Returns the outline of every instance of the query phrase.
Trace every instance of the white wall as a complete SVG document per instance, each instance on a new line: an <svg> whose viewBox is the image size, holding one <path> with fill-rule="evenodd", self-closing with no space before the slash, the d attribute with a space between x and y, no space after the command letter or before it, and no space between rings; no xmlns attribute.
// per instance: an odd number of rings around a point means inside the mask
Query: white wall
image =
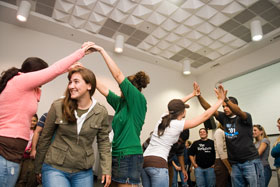
<svg viewBox="0 0 280 187"><path fill-rule="evenodd" d="M150 75L151 82L143 92L146 97L148 105L148 109L144 127L141 134L141 140L143 141L148 137L149 133L153 130L156 123L159 119L162 113L166 111L168 101L174 98L181 98L192 91L192 83L195 77L189 76L184 76L179 72L165 68L146 62L140 61L120 55L109 53L117 63L125 75L133 74L140 70L143 70ZM0 70L1 72L13 66L20 68L23 61L30 56L36 56L41 58L50 64L69 54L79 48L80 48L81 44L31 30L2 22L0 22ZM38 112L39 116L48 110L52 101L62 96L66 88L67 82L66 74L64 74L42 87L43 90L41 100L39 104ZM99 79L100 79L108 84L106 85L114 91L119 92L118 86L112 77L99 53L95 53L84 57L81 61L85 66L93 71ZM114 114L113 110L107 103L104 97L103 98L97 90L94 96L100 103L105 105L109 112L109 114ZM195 113L196 115L195 107L191 107L188 113L188 118L191 118ZM189 102L193 106L197 102L196 100Z"/></svg>
<svg viewBox="0 0 280 187"><path fill-rule="evenodd" d="M239 74L243 73L272 62L280 58L280 52L279 54L280 44L280 39L274 43L263 48L255 51L240 58L217 67L211 71L199 76L197 80L200 85L202 93L204 97L209 103L212 103L216 100L215 95L211 94L212 90L216 83L224 79L235 76ZM275 133L279 131L274 124L274 128ZM228 96L231 96L231 91L228 89ZM202 109L200 106L199 110L202 111ZM254 116L252 116L252 117L254 121ZM261 109L263 107L260 107L260 111ZM222 110L222 108L219 109ZM263 88L258 88L261 89ZM249 112L251 111L246 111Z"/></svg>

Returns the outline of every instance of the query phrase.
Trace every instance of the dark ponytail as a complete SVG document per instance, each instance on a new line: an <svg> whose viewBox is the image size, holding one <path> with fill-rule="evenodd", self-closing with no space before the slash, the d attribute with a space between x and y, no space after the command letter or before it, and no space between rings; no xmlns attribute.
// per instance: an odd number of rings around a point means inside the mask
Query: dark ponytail
<svg viewBox="0 0 280 187"><path fill-rule="evenodd" d="M26 73L40 70L48 67L48 64L43 60L37 57L28 57L23 63L20 69L13 67L1 73L0 82L0 95L6 86L8 81L18 74L20 72Z"/></svg>
<svg viewBox="0 0 280 187"><path fill-rule="evenodd" d="M166 128L170 126L171 119L172 120L177 119L177 117L183 112L181 111L176 113L170 114L170 113L162 117L162 120L158 127L158 136L162 136L163 135Z"/></svg>
<svg viewBox="0 0 280 187"><path fill-rule="evenodd" d="M0 94L1 94L3 90L4 90L6 86L8 81L14 77L14 76L18 74L20 70L17 68L13 67L9 69L5 71L4 70L1 74L0 83Z"/></svg>

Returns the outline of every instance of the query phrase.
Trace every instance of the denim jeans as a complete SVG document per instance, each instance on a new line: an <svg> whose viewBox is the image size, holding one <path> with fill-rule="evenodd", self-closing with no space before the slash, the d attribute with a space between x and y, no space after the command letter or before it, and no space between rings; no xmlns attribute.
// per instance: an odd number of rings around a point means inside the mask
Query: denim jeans
<svg viewBox="0 0 280 187"><path fill-rule="evenodd" d="M169 180L168 169L166 168L160 168L150 167L146 167L145 169L144 167L141 173L142 183L143 187L168 187L169 185Z"/></svg>
<svg viewBox="0 0 280 187"><path fill-rule="evenodd" d="M184 187L188 186L187 182L188 181L184 182L184 176L182 172L183 171L177 171L173 165L173 174L172 187L178 187L178 172L181 180L181 186Z"/></svg>
<svg viewBox="0 0 280 187"><path fill-rule="evenodd" d="M195 169L195 174L197 187L215 187L216 178L215 175L214 168L210 167L210 168L203 169L203 168L198 167L196 168Z"/></svg>
<svg viewBox="0 0 280 187"><path fill-rule="evenodd" d="M42 183L44 187L62 186L65 187L93 187L93 175L92 168L85 170L79 172L73 173L64 172L53 167L47 164L43 164L42 171Z"/></svg>
<svg viewBox="0 0 280 187"><path fill-rule="evenodd" d="M268 185L270 181L272 175L272 171L270 165L266 165L265 167L264 165L264 171L265 183L265 187L268 187Z"/></svg>
<svg viewBox="0 0 280 187"><path fill-rule="evenodd" d="M5 158L0 155L0 187L14 187L17 181L18 175L19 177L20 169L20 164L6 160Z"/></svg>
<svg viewBox="0 0 280 187"><path fill-rule="evenodd" d="M241 163L233 164L232 167L232 175L231 173L232 185L234 187L244 187L248 185L254 187L264 187L265 185L264 171L263 166L260 160L261 159L254 159L254 160L243 162L245 163Z"/></svg>

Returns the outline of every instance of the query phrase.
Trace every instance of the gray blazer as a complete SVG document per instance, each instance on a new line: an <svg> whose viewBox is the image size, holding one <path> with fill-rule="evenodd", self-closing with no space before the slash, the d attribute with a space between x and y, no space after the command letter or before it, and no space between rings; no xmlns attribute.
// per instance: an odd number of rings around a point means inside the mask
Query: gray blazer
<svg viewBox="0 0 280 187"><path fill-rule="evenodd" d="M112 159L110 150L111 146L109 140L109 135L108 113L105 107L97 103L87 115L79 135L77 133L77 123L69 123L63 119L62 110L62 99L54 101L48 113L44 128L40 137L38 144L35 162L35 173L41 173L42 166L43 162L50 165L55 168L63 171L72 173L91 168L94 162L94 154L92 146L95 137L97 138L98 148L100 155L100 163L102 171L102 174L106 174L111 175L111 165ZM54 135L54 139L52 139Z"/></svg>

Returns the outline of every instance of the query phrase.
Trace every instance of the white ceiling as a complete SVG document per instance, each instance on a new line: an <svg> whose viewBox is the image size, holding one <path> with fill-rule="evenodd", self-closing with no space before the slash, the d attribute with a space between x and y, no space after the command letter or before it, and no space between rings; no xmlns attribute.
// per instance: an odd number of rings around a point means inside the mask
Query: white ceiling
<svg viewBox="0 0 280 187"><path fill-rule="evenodd" d="M195 74L200 74L216 66L227 62L233 59L274 42L280 33L280 0L32 0L32 11L27 23L20 23L15 19L17 7L21 0L0 0L0 21L6 22L37 30L46 33L79 42L91 40L102 45L109 50L113 50L114 40L119 33L125 37L125 44L124 55L136 58L181 71L181 63L186 60L191 61L192 71ZM249 25L251 21L259 18L262 24L264 35L264 39L260 42L251 42Z"/></svg>

